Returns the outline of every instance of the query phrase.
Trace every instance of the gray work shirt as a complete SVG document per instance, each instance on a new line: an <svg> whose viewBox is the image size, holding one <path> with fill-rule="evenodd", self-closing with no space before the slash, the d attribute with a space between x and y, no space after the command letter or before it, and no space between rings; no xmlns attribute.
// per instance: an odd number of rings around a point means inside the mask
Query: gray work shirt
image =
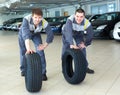
<svg viewBox="0 0 120 95"><path fill-rule="evenodd" d="M62 33L65 37L67 42L71 45L73 45L73 40L76 34L77 37L79 34L79 39L83 41L85 44L87 46L91 44L93 36L93 30L90 22L85 18L81 23L82 24L77 24L77 21L76 23L75 19L74 15L72 15L69 17L68 18L65 25L64 25L62 29ZM85 34L86 40L85 41L83 40L84 34L83 36L83 32L86 32L86 36ZM86 28L84 28L85 22L88 21L87 26L86 24Z"/></svg>
<svg viewBox="0 0 120 95"><path fill-rule="evenodd" d="M23 19L23 21L19 32L19 36L20 34L24 40L29 39L31 39L32 35L36 34L36 33L40 34L40 32L44 29L47 35L46 41L47 43L51 43L53 40L53 31L52 31L50 26L48 22L43 18L42 19L38 26L35 28L32 17L32 15L27 15L29 16L25 16Z"/></svg>

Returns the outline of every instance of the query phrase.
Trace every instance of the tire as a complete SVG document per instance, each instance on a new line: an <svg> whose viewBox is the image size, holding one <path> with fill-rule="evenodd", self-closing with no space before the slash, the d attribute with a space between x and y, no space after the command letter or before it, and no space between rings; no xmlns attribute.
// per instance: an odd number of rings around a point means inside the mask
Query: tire
<svg viewBox="0 0 120 95"><path fill-rule="evenodd" d="M26 54L25 57L25 81L26 89L30 92L36 92L40 91L40 90L42 86L42 69L41 60L39 54L35 53L31 54Z"/></svg>
<svg viewBox="0 0 120 95"><path fill-rule="evenodd" d="M78 50L72 49L68 49L64 54L62 60L62 69L64 77L68 83L73 84L78 84L84 80L86 75L86 66L87 68L86 63L86 59L82 52L83 51L81 51L77 49Z"/></svg>
<svg viewBox="0 0 120 95"><path fill-rule="evenodd" d="M113 30L110 30L109 38L112 40L114 39L113 34Z"/></svg>

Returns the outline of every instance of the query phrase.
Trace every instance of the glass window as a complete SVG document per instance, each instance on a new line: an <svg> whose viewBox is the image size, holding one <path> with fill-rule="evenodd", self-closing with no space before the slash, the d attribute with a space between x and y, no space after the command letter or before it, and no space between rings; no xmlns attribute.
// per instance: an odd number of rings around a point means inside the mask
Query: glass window
<svg viewBox="0 0 120 95"><path fill-rule="evenodd" d="M112 12L115 11L116 7L115 3L109 3L107 4L97 5L91 6L91 13L94 14L100 14L108 12Z"/></svg>
<svg viewBox="0 0 120 95"><path fill-rule="evenodd" d="M111 3L112 4L108 4L108 12L112 12L115 11L115 4Z"/></svg>

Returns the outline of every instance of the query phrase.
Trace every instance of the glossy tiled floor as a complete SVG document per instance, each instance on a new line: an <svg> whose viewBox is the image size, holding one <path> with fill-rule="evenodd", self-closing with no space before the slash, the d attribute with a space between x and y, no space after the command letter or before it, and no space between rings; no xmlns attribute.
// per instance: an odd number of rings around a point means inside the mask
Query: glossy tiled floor
<svg viewBox="0 0 120 95"><path fill-rule="evenodd" d="M120 93L120 43L113 40L93 40L93 43L87 50L88 55L87 55L89 62L89 67L95 70L95 74L91 75L92 74L87 74L85 80L81 83L77 85L72 85L66 82L61 72L61 62L60 58L61 52L61 36L59 35L55 36L54 41L53 43L49 45L49 47L45 50L47 63L47 71L48 81L43 81L42 90L41 88L40 92L34 93L30 93L26 90L24 78L20 76L19 63L19 52L17 34L16 32L4 31L5 32L0 31L0 95L119 95ZM44 40L46 36L43 34L42 36Z"/></svg>

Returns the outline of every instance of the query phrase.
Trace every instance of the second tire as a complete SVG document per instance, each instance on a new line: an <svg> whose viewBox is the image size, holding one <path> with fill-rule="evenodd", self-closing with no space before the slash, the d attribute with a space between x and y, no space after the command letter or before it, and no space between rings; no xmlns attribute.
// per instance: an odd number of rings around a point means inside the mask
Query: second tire
<svg viewBox="0 0 120 95"><path fill-rule="evenodd" d="M77 49L78 50L74 49L68 49L64 54L62 60L62 69L64 77L68 83L69 82L71 84L77 84L83 81L86 75L86 61L87 63L86 59L81 50Z"/></svg>

